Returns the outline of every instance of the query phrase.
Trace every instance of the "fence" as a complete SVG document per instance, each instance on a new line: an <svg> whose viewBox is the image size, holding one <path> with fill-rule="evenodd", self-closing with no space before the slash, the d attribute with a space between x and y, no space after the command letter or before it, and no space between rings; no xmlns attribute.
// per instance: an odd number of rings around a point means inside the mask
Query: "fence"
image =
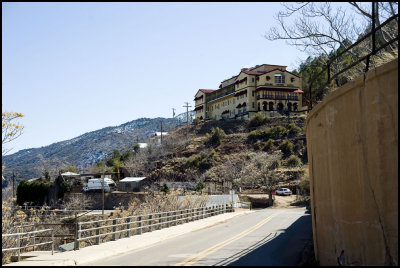
<svg viewBox="0 0 400 268"><path fill-rule="evenodd" d="M15 247L11 248L2 248L2 254L3 252L12 251L17 251L18 261L20 261L21 248L22 249L29 248L33 247L33 250L37 247L42 245L51 244L51 246L52 256L54 253L54 234L52 229L44 229L46 230L41 230L35 231L25 232L9 234L2 234L2 243L5 243L5 240L9 237L16 237L15 242ZM51 232L51 241L38 243L36 245L36 237L43 237L36 234L46 233L47 232ZM26 245L23 244L26 244L22 241L27 241ZM32 244L30 244L30 241L32 241Z"/></svg>
<svg viewBox="0 0 400 268"><path fill-rule="evenodd" d="M204 207L157 213L101 220L85 222L77 222L76 234L75 239L74 249L77 250L81 248L81 242L87 241L87 243L92 244L99 245L102 237L103 242L108 241L115 241L124 237L129 237L132 235L139 235L145 232L150 232L156 229L168 228L168 227L193 221L228 212L234 212L234 209L232 205L228 206L225 204L208 207Z"/></svg>
<svg viewBox="0 0 400 268"><path fill-rule="evenodd" d="M319 76L326 72L327 72L327 82L320 86L319 90L324 88L329 85L332 80L336 78L341 74L349 70L354 67L358 64L365 60L366 60L366 64L365 73L369 70L370 57L375 55L378 51L382 50L393 43L397 41L398 43L398 35L386 42L381 45L380 47L376 48L376 40L375 36L377 31L381 29L392 21L398 22L398 13L389 18L384 22L377 27L376 28L375 7L374 2L372 2L372 14L374 14L371 19L372 23L371 31L369 32L350 46L341 52L336 55L327 62L325 67L317 74L310 79L309 91L309 95L310 99L308 109L311 110L313 105L312 96L312 86ZM372 35L371 46L372 44L372 51L368 53L364 56L359 58L346 67L339 71L335 74L331 76L331 67L334 61L338 59L345 54L365 40Z"/></svg>

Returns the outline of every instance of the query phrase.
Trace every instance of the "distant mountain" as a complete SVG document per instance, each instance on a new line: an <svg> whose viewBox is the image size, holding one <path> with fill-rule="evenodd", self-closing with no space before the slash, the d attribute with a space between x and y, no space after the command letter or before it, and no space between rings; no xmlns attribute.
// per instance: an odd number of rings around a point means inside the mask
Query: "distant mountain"
<svg viewBox="0 0 400 268"><path fill-rule="evenodd" d="M182 121L176 118L142 118L125 123L115 127L108 127L87 133L72 139L55 143L39 148L34 148L22 150L10 155L4 156L2 160L4 166L6 166L4 173L5 178L11 178L12 172L16 172L18 178L31 178L41 176L43 165L62 168L68 165L72 165L83 169L110 155L114 149L123 150L137 142L137 140L142 141L155 132L160 131L160 122L163 121L163 131L170 131L176 129Z"/></svg>

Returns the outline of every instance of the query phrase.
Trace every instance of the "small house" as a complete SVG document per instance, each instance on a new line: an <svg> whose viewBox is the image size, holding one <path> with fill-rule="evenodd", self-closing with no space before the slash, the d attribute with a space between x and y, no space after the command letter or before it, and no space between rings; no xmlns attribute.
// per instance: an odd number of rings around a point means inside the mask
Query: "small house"
<svg viewBox="0 0 400 268"><path fill-rule="evenodd" d="M143 180L147 177L127 177L119 181L118 186L118 190L121 191L129 192L136 191L141 191L144 185Z"/></svg>

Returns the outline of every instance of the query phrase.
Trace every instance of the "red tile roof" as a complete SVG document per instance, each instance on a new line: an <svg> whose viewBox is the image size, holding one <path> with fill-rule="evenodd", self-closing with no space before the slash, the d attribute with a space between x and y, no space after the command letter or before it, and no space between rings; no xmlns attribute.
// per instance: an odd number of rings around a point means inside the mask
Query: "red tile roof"
<svg viewBox="0 0 400 268"><path fill-rule="evenodd" d="M216 91L217 90L205 89L200 89L198 90L206 94Z"/></svg>
<svg viewBox="0 0 400 268"><path fill-rule="evenodd" d="M264 72L254 71L241 71L244 73L250 75L259 75L264 74Z"/></svg>

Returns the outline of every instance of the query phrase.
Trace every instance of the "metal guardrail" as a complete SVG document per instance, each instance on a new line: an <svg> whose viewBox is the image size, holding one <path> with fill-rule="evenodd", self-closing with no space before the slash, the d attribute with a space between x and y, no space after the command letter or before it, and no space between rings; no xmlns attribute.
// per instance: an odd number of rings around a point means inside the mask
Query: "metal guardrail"
<svg viewBox="0 0 400 268"><path fill-rule="evenodd" d="M2 248L2 252L13 251L17 251L18 261L20 261L21 248L22 249L29 248L33 248L33 250L38 246L42 245L51 244L52 246L52 256L54 253L54 234L53 229L46 229L42 230L35 231L16 233L6 234L2 234L2 240L4 244L4 238L11 237L16 237L15 243L15 247L11 248ZM43 233L51 231L51 241L39 243L36 244L36 237L41 237L35 235L38 234ZM21 242L24 240L28 240L29 242L31 237L33 237L33 242L30 246L29 244L22 247Z"/></svg>
<svg viewBox="0 0 400 268"><path fill-rule="evenodd" d="M129 237L132 235L139 235L146 231L151 232L155 228L159 229L171 227L171 225L175 225L186 223L192 221L206 218L212 216L228 212L234 212L234 207L225 204L208 207L204 207L157 213L116 218L93 221L85 222L77 222L77 228L74 247L74 250L80 250L80 241L86 241L91 239L95 239L95 244L100 245L100 237L105 237L112 234L111 241L117 241L123 232L127 235L122 237ZM83 234L87 233L90 232L90 235L83 237ZM116 230L118 226L120 230ZM134 230L135 234L131 234ZM83 227L88 226L87 229ZM110 225L109 222L113 222ZM106 228L111 229L110 231Z"/></svg>
<svg viewBox="0 0 400 268"><path fill-rule="evenodd" d="M369 32L350 46L341 52L336 55L327 62L325 67L317 74L310 79L309 91L310 97L308 108L311 111L313 102L311 88L312 90L312 85L320 75L327 71L327 80L318 90L318 91L322 89L328 85L334 79L344 72L350 69L365 60L366 60L366 67L365 72L367 72L369 68L370 57L374 55L379 51L383 49L393 43L398 41L398 35L380 46L379 48L376 48L376 37L375 39L376 32L393 20L397 22L398 18L398 14L395 14L377 27L375 27L375 15L372 16L372 28L370 32ZM348 66L344 68L332 76L331 75L331 70L330 68L333 62L369 37L372 35L372 51L366 55L358 59L354 62ZM375 14L375 6L373 1L372 4L372 14Z"/></svg>

